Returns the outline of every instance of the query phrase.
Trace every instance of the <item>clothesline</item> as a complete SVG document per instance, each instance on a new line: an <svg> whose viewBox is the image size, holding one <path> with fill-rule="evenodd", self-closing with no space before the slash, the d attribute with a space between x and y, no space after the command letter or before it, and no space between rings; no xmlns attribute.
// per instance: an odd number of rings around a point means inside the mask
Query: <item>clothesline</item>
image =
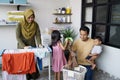
<svg viewBox="0 0 120 80"><path fill-rule="evenodd" d="M6 55L7 53L12 54L19 53L22 52L20 53L24 52L22 53L27 52L34 52L35 56L39 57L40 59L45 57L49 55L50 52L51 54L51 49L49 47L46 47L42 48L37 48L23 49L4 49L0 50L0 56L3 56L1 55L5 53Z"/></svg>

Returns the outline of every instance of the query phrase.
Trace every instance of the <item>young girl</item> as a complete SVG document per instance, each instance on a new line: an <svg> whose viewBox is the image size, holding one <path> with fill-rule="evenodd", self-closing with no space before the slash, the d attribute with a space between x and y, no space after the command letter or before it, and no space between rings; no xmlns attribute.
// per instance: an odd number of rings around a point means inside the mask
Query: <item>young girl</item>
<svg viewBox="0 0 120 80"><path fill-rule="evenodd" d="M67 41L67 45L65 50L64 51L65 56L67 61L67 65L65 65L65 68L71 69L76 66L78 66L75 56L75 53L72 52L71 48L73 40L72 38L66 38L65 41Z"/></svg>
<svg viewBox="0 0 120 80"><path fill-rule="evenodd" d="M60 34L61 35L59 31L58 30L54 30L51 35L52 45L52 51L53 49L52 54L53 52L52 57L52 70L54 71L55 75L54 80L60 80L60 73L62 70L63 66L67 63L65 58L64 54L63 50L64 51L67 44L67 43L66 41L65 46L63 46L60 39L61 38Z"/></svg>

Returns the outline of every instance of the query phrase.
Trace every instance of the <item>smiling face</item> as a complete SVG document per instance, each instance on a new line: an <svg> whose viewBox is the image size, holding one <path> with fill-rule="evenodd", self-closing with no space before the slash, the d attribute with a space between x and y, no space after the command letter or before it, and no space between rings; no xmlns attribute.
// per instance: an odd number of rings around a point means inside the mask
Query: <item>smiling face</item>
<svg viewBox="0 0 120 80"><path fill-rule="evenodd" d="M31 16L27 18L27 22L30 23L32 23L34 20L34 15L31 15Z"/></svg>
<svg viewBox="0 0 120 80"><path fill-rule="evenodd" d="M87 41L88 39L88 32L83 30L80 30L80 37L82 41Z"/></svg>
<svg viewBox="0 0 120 80"><path fill-rule="evenodd" d="M29 23L30 23L34 21L35 17L34 11L31 9L26 9L24 13L25 22L26 20L28 24Z"/></svg>

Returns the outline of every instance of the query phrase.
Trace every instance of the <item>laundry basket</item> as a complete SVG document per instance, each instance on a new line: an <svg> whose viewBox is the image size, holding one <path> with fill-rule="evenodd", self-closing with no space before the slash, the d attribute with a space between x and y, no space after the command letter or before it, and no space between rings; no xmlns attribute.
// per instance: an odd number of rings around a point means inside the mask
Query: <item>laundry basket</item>
<svg viewBox="0 0 120 80"><path fill-rule="evenodd" d="M72 70L66 69L64 66L63 71L63 80L84 80L85 74L87 71L87 70L84 66L78 65L80 66L76 67Z"/></svg>

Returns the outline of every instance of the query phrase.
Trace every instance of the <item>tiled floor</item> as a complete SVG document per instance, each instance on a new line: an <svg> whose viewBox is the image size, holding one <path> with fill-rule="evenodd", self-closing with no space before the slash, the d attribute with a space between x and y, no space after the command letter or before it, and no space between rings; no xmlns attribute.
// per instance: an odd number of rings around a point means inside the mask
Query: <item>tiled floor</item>
<svg viewBox="0 0 120 80"><path fill-rule="evenodd" d="M120 79L115 79L112 75L112 77L107 73L102 72L104 71L99 70L95 70L94 75L94 80L120 80ZM40 77L36 80L48 80L48 69L44 69L41 73L40 71ZM53 72L51 73L52 75L51 76L51 80L55 80L53 78ZM0 80L2 80L1 71L0 72ZM62 78L61 76L61 80L64 80Z"/></svg>
<svg viewBox="0 0 120 80"><path fill-rule="evenodd" d="M95 70L94 73L94 80L120 80L120 79L113 77L115 76L109 76L111 75L107 73L102 71L103 70Z"/></svg>

